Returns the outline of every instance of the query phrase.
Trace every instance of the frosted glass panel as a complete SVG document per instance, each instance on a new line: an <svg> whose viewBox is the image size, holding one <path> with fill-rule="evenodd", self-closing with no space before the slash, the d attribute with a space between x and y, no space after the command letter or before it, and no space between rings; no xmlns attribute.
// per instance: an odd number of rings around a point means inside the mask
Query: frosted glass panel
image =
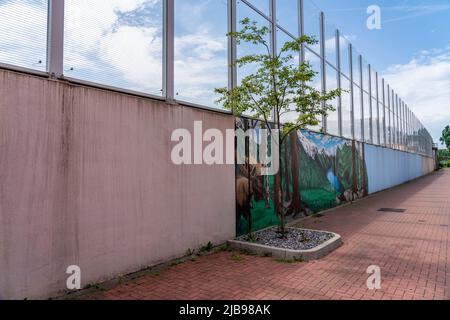
<svg viewBox="0 0 450 320"><path fill-rule="evenodd" d="M1 0L0 5L0 63L4 63L41 71L45 71L47 63L46 59L47 51L47 16L48 8L46 0Z"/></svg>
<svg viewBox="0 0 450 320"><path fill-rule="evenodd" d="M64 72L66 76L110 86L158 95L162 95L162 69L163 35L162 0L145 0L131 1L109 0L65 0L65 34L64 57Z"/></svg>
<svg viewBox="0 0 450 320"><path fill-rule="evenodd" d="M175 0L175 59L174 63L175 73L175 99L216 108L221 108L216 103L218 97L214 92L214 88L228 87L228 60L227 47L228 43L227 32L227 3L223 1L195 0Z"/></svg>

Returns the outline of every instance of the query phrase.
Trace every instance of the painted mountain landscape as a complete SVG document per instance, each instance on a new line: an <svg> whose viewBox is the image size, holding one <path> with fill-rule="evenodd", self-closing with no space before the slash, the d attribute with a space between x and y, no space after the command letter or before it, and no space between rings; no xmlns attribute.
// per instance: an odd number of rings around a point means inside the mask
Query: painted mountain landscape
<svg viewBox="0 0 450 320"><path fill-rule="evenodd" d="M283 175L286 187L289 186L291 199L284 199L288 202L301 202L301 206L291 210L293 217L297 218L299 214L307 215L328 209L345 202L353 201L364 196L364 182L366 178L361 145L348 140L304 130L294 134L285 146L285 151L283 155L285 164ZM291 156L294 152L298 153L296 159Z"/></svg>

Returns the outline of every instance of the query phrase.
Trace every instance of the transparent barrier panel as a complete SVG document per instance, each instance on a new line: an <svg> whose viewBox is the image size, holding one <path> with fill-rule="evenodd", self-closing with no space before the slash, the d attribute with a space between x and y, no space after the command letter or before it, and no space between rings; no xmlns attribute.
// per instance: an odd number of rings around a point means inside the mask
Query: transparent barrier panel
<svg viewBox="0 0 450 320"><path fill-rule="evenodd" d="M304 1L304 31L305 35L313 38L317 41L320 41L320 14L321 10L311 1ZM310 46L312 50L316 52L316 53L320 53L320 47L318 42L316 45Z"/></svg>
<svg viewBox="0 0 450 320"><path fill-rule="evenodd" d="M351 125L352 127L351 108L351 83L349 79L344 76L341 76L341 85L343 92L341 97L342 103L342 136L348 138L352 138Z"/></svg>
<svg viewBox="0 0 450 320"><path fill-rule="evenodd" d="M334 100L327 102L334 107L335 111L330 112L327 117L327 132L338 137L339 133L339 121L338 102L337 104L338 99L334 99ZM337 89L337 71L332 67L327 64L326 67L326 81L327 91L329 91Z"/></svg>
<svg viewBox="0 0 450 320"><path fill-rule="evenodd" d="M256 8L260 11L267 16L270 16L270 0L247 0L247 2L254 6ZM283 2L285 1L287 0L283 0ZM238 1L238 5L240 1ZM222 1L225 2L227 1Z"/></svg>
<svg viewBox="0 0 450 320"><path fill-rule="evenodd" d="M216 102L218 98L213 89L228 86L228 70L227 5L226 1L192 0L175 0L175 37L174 42L175 48L174 59L175 99L215 108L222 108Z"/></svg>
<svg viewBox="0 0 450 320"><path fill-rule="evenodd" d="M287 30L288 32L297 37L299 34L299 9L298 0L282 0L280 1L276 1L277 24Z"/></svg>
<svg viewBox="0 0 450 320"><path fill-rule="evenodd" d="M0 63L4 63L41 71L46 71L47 61L47 23L48 4L47 0L0 0Z"/></svg>
<svg viewBox="0 0 450 320"><path fill-rule="evenodd" d="M361 141L362 141L362 133L363 129L362 124L363 119L362 116L361 93L361 88L355 84L353 84L354 100L354 121L355 139Z"/></svg>
<svg viewBox="0 0 450 320"><path fill-rule="evenodd" d="M310 65L316 74L316 75L312 82L310 85L320 92L321 92L322 88L322 83L321 79L322 75L321 68L321 61L320 57L310 50L306 49L305 55L305 59ZM321 119L316 119L319 120L319 125L310 127L308 129L315 131L320 131L324 128L323 127Z"/></svg>
<svg viewBox="0 0 450 320"><path fill-rule="evenodd" d="M64 56L64 72L66 76L100 84L157 95L162 95L163 37L163 0L140 0L132 1L110 0L65 0L65 33Z"/></svg>
<svg viewBox="0 0 450 320"><path fill-rule="evenodd" d="M336 32L337 28L333 25L326 23L324 33L325 31L325 55L326 59L329 63L335 67L337 67L337 61Z"/></svg>

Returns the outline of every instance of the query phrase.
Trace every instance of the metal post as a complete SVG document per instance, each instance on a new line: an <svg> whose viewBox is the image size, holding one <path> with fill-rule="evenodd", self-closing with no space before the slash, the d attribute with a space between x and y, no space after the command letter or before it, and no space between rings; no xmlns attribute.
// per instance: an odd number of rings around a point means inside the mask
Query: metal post
<svg viewBox="0 0 450 320"><path fill-rule="evenodd" d="M337 74L337 87L338 89L342 89L341 76L341 65L340 44L340 31L336 29L336 56L337 62L336 60ZM342 99L341 95L340 95L337 100L338 118L338 135L342 137L343 136L342 117Z"/></svg>
<svg viewBox="0 0 450 320"><path fill-rule="evenodd" d="M413 153L415 151L416 143L416 138L415 134L416 128L416 123L414 121L414 114L411 110L411 129L412 149Z"/></svg>
<svg viewBox="0 0 450 320"><path fill-rule="evenodd" d="M366 142L365 137L365 130L364 123L365 119L364 100L363 80L363 68L362 55L359 55L359 63L360 69L359 67L360 72L360 76L359 74L360 80L360 86L361 96L360 94L361 100L361 127L362 141Z"/></svg>
<svg viewBox="0 0 450 320"><path fill-rule="evenodd" d="M383 114L383 145L385 146L387 145L386 124L386 105L385 86L385 81L383 77L382 82L382 96Z"/></svg>
<svg viewBox="0 0 450 320"><path fill-rule="evenodd" d="M390 88L388 92L388 94L390 98L390 125L391 139L390 137L391 144L391 148L394 148L394 111L393 113L394 107L393 90Z"/></svg>
<svg viewBox="0 0 450 320"><path fill-rule="evenodd" d="M392 147L392 133L391 114L391 100L390 85L387 85L387 96L388 102L387 100L388 106L388 118L389 122L388 129L389 134L388 141L388 146L391 147Z"/></svg>
<svg viewBox="0 0 450 320"><path fill-rule="evenodd" d="M47 71L51 77L59 78L63 76L63 66L64 62L63 58L64 50L64 9L65 7L64 0L49 0L48 5L48 20L47 43Z"/></svg>
<svg viewBox="0 0 450 320"><path fill-rule="evenodd" d="M416 152L419 152L419 141L418 130L419 130L417 117L415 116L414 115L415 127L415 148Z"/></svg>
<svg viewBox="0 0 450 320"><path fill-rule="evenodd" d="M355 131L354 118L355 120L354 113L354 89L353 68L353 48L351 43L349 46L349 58L350 74L349 72L351 85L350 94L350 100L351 120L351 133L352 139L356 140L355 139Z"/></svg>
<svg viewBox="0 0 450 320"><path fill-rule="evenodd" d="M413 138L412 144L414 145L412 145L414 153L416 151L415 148L416 144L415 133L416 128L415 124L416 125L415 121L414 114L415 113L411 112L412 129L412 140Z"/></svg>
<svg viewBox="0 0 450 320"><path fill-rule="evenodd" d="M323 12L321 12L320 17L320 44L321 66L321 74L322 94L326 94L326 67L325 56L326 52L325 43L325 16ZM327 117L325 114L322 118L322 129L325 133L326 132L328 131L327 124ZM325 108L325 103L323 100L322 105L322 107Z"/></svg>
<svg viewBox="0 0 450 320"><path fill-rule="evenodd" d="M298 23L299 29L299 36L302 37L305 35L304 16L304 0L298 0L299 18L298 20L299 24ZM305 45L303 42L301 46L300 62L303 63L305 62Z"/></svg>
<svg viewBox="0 0 450 320"><path fill-rule="evenodd" d="M407 132L407 126L406 109L406 104L404 101L403 106L403 110L404 126L404 148L406 151L407 147L407 137L408 139Z"/></svg>
<svg viewBox="0 0 450 320"><path fill-rule="evenodd" d="M379 107L380 103L379 86L379 76L377 71L376 74L376 88L377 94L376 92L377 109L376 107L377 113L377 144L380 145L381 143L380 124L380 112Z"/></svg>
<svg viewBox="0 0 450 320"><path fill-rule="evenodd" d="M408 125L408 143L407 141L408 147L408 151L411 151L411 115L409 107L407 105L407 114L408 122L407 127Z"/></svg>
<svg viewBox="0 0 450 320"><path fill-rule="evenodd" d="M413 151L413 129L412 116L412 112L408 107L409 126L409 133L410 137L409 142L409 147L410 151Z"/></svg>
<svg viewBox="0 0 450 320"><path fill-rule="evenodd" d="M394 116L395 134L395 148L398 149L399 143L399 124L398 119L399 121L398 114L398 93L397 95L394 91L393 93L394 97Z"/></svg>
<svg viewBox="0 0 450 320"><path fill-rule="evenodd" d="M402 151L403 147L403 127L402 110L402 106L403 102L399 96L399 122L400 140L400 148Z"/></svg>
<svg viewBox="0 0 450 320"><path fill-rule="evenodd" d="M271 26L271 53L274 57L277 53L277 37L276 18L276 0L269 0L270 2L270 16L271 22L270 20Z"/></svg>
<svg viewBox="0 0 450 320"><path fill-rule="evenodd" d="M228 66L229 64L228 73L228 86L229 90L234 89L237 85L237 68L235 62L237 58L237 45L236 40L233 36L228 36ZM236 8L236 0L228 0L228 31L229 33L237 31Z"/></svg>
<svg viewBox="0 0 450 320"><path fill-rule="evenodd" d="M406 151L408 148L408 142L409 138L408 129L408 125L407 110L407 106L405 102L404 107L404 120L405 136L405 140L404 142Z"/></svg>
<svg viewBox="0 0 450 320"><path fill-rule="evenodd" d="M414 151L414 122L413 113L410 109L410 132L411 138L410 140L411 150Z"/></svg>
<svg viewBox="0 0 450 320"><path fill-rule="evenodd" d="M405 148L405 132L404 115L404 101L402 100L401 99L400 110L401 108L400 112L401 130L401 140L402 150L406 149Z"/></svg>
<svg viewBox="0 0 450 320"><path fill-rule="evenodd" d="M394 90L392 90L392 98L394 114L394 149L398 149L397 143L398 141L398 126L397 119L398 121L397 106L397 97L395 94Z"/></svg>
<svg viewBox="0 0 450 320"><path fill-rule="evenodd" d="M276 16L276 0L269 0L270 2L270 16L271 32L270 43L271 53L272 57L275 57L277 53L277 37ZM275 122L275 123L279 123L282 120L277 118L277 110L274 110L273 114L273 118Z"/></svg>
<svg viewBox="0 0 450 320"><path fill-rule="evenodd" d="M371 66L369 63L368 68L368 72L369 86L368 90L369 96L369 110L370 114L369 121L370 121L369 125L370 135L369 133L370 138L370 142L373 143L373 112L372 93L372 77Z"/></svg>
<svg viewBox="0 0 450 320"><path fill-rule="evenodd" d="M401 131L401 145L402 151L404 148L404 129L403 112L404 102L401 98L400 100L400 119L401 127L400 125Z"/></svg>
<svg viewBox="0 0 450 320"><path fill-rule="evenodd" d="M405 145L407 151L409 151L409 114L408 107L405 103L405 134L406 138Z"/></svg>
<svg viewBox="0 0 450 320"><path fill-rule="evenodd" d="M406 126L405 111L405 107L406 105L404 101L403 100L402 110L403 128L403 147L405 151L406 149L406 137L407 139L406 133L407 131Z"/></svg>
<svg viewBox="0 0 450 320"><path fill-rule="evenodd" d="M407 108L408 108L406 102L404 105L404 114L405 120L404 124L405 126L405 149L407 150L408 148L409 134L408 132L409 128Z"/></svg>
<svg viewBox="0 0 450 320"><path fill-rule="evenodd" d="M410 151L410 143L411 139L410 132L410 115L408 106L406 106L406 113L407 125L406 123L407 129L407 151Z"/></svg>
<svg viewBox="0 0 450 320"><path fill-rule="evenodd" d="M391 87L391 117L392 143L392 148L396 149L395 148L396 142L396 134L395 109L395 94L393 89Z"/></svg>
<svg viewBox="0 0 450 320"><path fill-rule="evenodd" d="M402 101L400 97L398 97L398 101L399 105L398 109L399 133L399 147L401 151L403 146L402 128Z"/></svg>
<svg viewBox="0 0 450 320"><path fill-rule="evenodd" d="M174 85L174 0L164 0L164 29L163 46L164 50L163 63L163 94L166 98L168 102L173 102L175 98Z"/></svg>
<svg viewBox="0 0 450 320"><path fill-rule="evenodd" d="M405 102L404 103L403 109L404 125L404 146L405 150L407 150L408 138L408 132L407 115L407 106Z"/></svg>
<svg viewBox="0 0 450 320"><path fill-rule="evenodd" d="M395 100L396 120L396 141L397 149L399 149L400 145L400 138L399 121L399 98L397 92L395 95Z"/></svg>

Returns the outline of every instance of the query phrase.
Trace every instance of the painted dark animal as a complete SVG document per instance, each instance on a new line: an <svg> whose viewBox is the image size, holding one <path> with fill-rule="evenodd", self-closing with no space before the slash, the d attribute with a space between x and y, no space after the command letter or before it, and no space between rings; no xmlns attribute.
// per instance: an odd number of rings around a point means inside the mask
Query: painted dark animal
<svg viewBox="0 0 450 320"><path fill-rule="evenodd" d="M240 218L243 217L247 222L249 231L253 230L252 229L252 217L251 212L253 200L260 201L264 196L264 185L262 181L262 177L259 176L259 166L255 165L256 166L251 166L250 172L247 171L244 166L240 167L241 175L237 177L236 186L236 217L237 221L238 229L241 232L242 227L240 222Z"/></svg>

